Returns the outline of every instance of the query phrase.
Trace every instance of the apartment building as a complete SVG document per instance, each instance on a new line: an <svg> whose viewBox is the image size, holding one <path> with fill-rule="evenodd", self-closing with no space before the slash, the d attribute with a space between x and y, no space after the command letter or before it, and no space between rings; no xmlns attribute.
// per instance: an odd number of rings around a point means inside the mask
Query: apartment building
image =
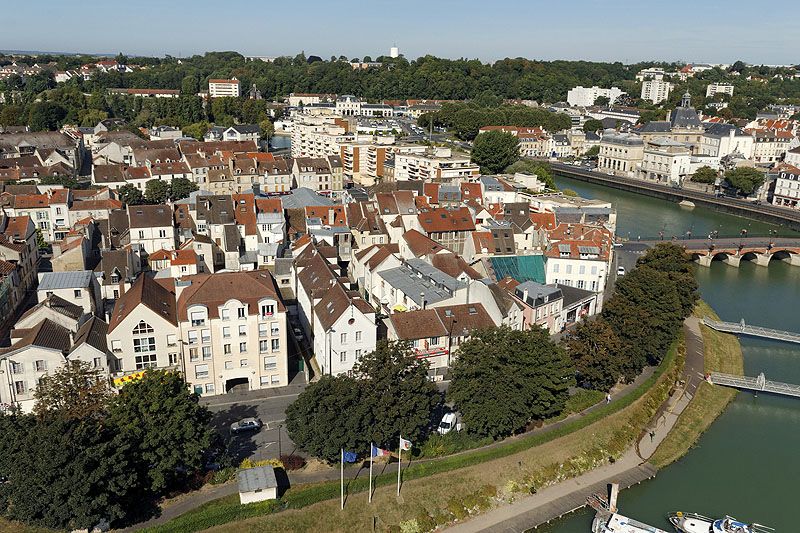
<svg viewBox="0 0 800 533"><path fill-rule="evenodd" d="M93 271L84 270L82 271L52 272L40 273L37 291L37 302L41 302L52 296L56 296L80 306L86 314L102 314L102 298L100 286Z"/></svg>
<svg viewBox="0 0 800 533"><path fill-rule="evenodd" d="M292 160L292 175L295 186L310 189L322 193L330 193L333 191L340 191L344 188L340 173L338 179L334 180L334 175L328 160L324 158L299 157Z"/></svg>
<svg viewBox="0 0 800 533"><path fill-rule="evenodd" d="M450 182L480 175L480 170L478 166L472 163L468 155L454 155L449 148L436 148L422 153L396 153L395 158L395 168L394 177L395 181L407 181L411 180L426 181Z"/></svg>
<svg viewBox="0 0 800 533"><path fill-rule="evenodd" d="M209 98L228 97L241 97L241 90L240 81L234 77L230 79L209 79Z"/></svg>
<svg viewBox="0 0 800 533"><path fill-rule="evenodd" d="M353 141L353 135L348 133L349 126L346 120L336 116L317 116L304 114L296 117L292 133L291 152L292 157L309 157L318 158L330 155L341 155L341 143Z"/></svg>
<svg viewBox="0 0 800 533"><path fill-rule="evenodd" d="M176 240L172 210L166 205L137 205L128 207L130 243L139 245L148 253L152 253L162 249L173 250L176 246Z"/></svg>
<svg viewBox="0 0 800 533"><path fill-rule="evenodd" d="M587 107L595 105L595 101L600 97L608 98L609 104L612 104L625 92L616 87L606 88L601 88L596 86L588 87L578 86L569 90L567 94L567 101L571 107Z"/></svg>
<svg viewBox="0 0 800 533"><path fill-rule="evenodd" d="M800 208L800 168L787 164L783 164L775 168L777 175L772 202L775 205L796 209Z"/></svg>
<svg viewBox="0 0 800 533"><path fill-rule="evenodd" d="M287 313L271 274L264 270L253 272L234 272L189 276L176 280L178 319L184 351L185 377L195 391L207 395L221 394L236 390L255 390L288 385Z"/></svg>
<svg viewBox="0 0 800 533"><path fill-rule="evenodd" d="M718 94L726 94L732 96L734 91L734 87L732 84L724 83L712 83L707 86L706 91L706 98L712 97Z"/></svg>
<svg viewBox="0 0 800 533"><path fill-rule="evenodd" d="M653 79L642 82L641 97L643 100L647 100L655 104L662 102L668 99L670 93L673 87L672 83L659 79Z"/></svg>
<svg viewBox="0 0 800 533"><path fill-rule="evenodd" d="M605 132L602 137L599 146L598 162L597 171L619 176L632 177L642 161L644 150L644 144L642 138L634 134Z"/></svg>

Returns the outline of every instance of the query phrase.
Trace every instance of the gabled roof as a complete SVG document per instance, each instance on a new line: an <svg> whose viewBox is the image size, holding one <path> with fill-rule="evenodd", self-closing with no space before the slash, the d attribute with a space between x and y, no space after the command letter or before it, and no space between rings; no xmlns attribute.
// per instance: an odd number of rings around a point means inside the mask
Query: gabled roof
<svg viewBox="0 0 800 533"><path fill-rule="evenodd" d="M90 286L93 275L93 271L88 270L82 271L48 272L41 274L38 289L39 292L46 291L75 288L75 289L86 288Z"/></svg>
<svg viewBox="0 0 800 533"><path fill-rule="evenodd" d="M185 282L192 282L181 293L177 303L178 307L178 320L183 321L188 320L187 307L198 304L206 306L210 318L219 318L219 307L225 304L229 299L235 299L248 305L250 314L258 314L257 303L264 298L270 298L277 301L277 309L280 313L286 311L272 276L267 270L244 272L229 272L210 274L200 274L181 278Z"/></svg>
<svg viewBox="0 0 800 533"><path fill-rule="evenodd" d="M107 342L108 325L102 320L96 317L92 317L83 324L77 331L70 354L83 344L87 344L104 353L108 351Z"/></svg>
<svg viewBox="0 0 800 533"><path fill-rule="evenodd" d="M415 257L420 257L438 253L444 251L450 251L440 244L414 229L411 229L403 234L402 237Z"/></svg>
<svg viewBox="0 0 800 533"><path fill-rule="evenodd" d="M173 218L171 209L165 205L136 205L128 207L129 226L131 229L140 228L165 227L173 227Z"/></svg>
<svg viewBox="0 0 800 533"><path fill-rule="evenodd" d="M116 302L108 328L109 333L113 331L130 313L140 305L143 305L160 317L173 325L177 325L176 303L174 294L165 288L148 275L140 274L129 290L123 294Z"/></svg>
<svg viewBox="0 0 800 533"><path fill-rule="evenodd" d="M475 226L469 208L463 207L455 209L436 208L418 215L418 219L420 224L427 234L451 231L475 231Z"/></svg>
<svg viewBox="0 0 800 533"><path fill-rule="evenodd" d="M22 334L19 336L12 334L12 338L20 338L11 347L3 349L4 354L29 346L36 346L66 352L70 347L71 336L69 330L57 323L45 318L33 327L29 329L16 332Z"/></svg>
<svg viewBox="0 0 800 533"><path fill-rule="evenodd" d="M31 316L43 307L49 308L58 313L72 319L77 320L84 314L83 308L64 299L54 294L49 296L42 301L26 311L24 314L19 317L18 322Z"/></svg>

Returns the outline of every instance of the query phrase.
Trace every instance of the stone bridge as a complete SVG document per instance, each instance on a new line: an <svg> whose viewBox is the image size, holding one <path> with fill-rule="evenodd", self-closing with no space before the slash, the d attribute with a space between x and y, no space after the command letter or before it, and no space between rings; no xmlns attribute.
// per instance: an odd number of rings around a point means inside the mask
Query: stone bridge
<svg viewBox="0 0 800 533"><path fill-rule="evenodd" d="M699 239L682 239L678 241L672 241L684 246L688 254L702 266L710 267L713 260L720 260L731 266L739 267L741 260L755 261L758 266L768 266L772 260L781 260L800 267L800 238L762 237L741 237L743 238ZM647 244L655 244L659 241L651 241Z"/></svg>

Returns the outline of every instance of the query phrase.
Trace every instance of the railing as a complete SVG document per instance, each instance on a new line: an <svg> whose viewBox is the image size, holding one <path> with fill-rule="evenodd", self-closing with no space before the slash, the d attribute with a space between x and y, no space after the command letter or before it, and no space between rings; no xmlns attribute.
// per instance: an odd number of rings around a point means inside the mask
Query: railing
<svg viewBox="0 0 800 533"><path fill-rule="evenodd" d="M795 343L800 343L800 333L797 333L762 327L749 325L745 324L744 320L738 323L715 321L704 317L703 324L715 330L726 333L746 335Z"/></svg>
<svg viewBox="0 0 800 533"><path fill-rule="evenodd" d="M757 377L740 376L715 372L713 372L708 377L709 381L713 384L748 390L760 391L800 398L800 385L778 382L766 379L763 372Z"/></svg>

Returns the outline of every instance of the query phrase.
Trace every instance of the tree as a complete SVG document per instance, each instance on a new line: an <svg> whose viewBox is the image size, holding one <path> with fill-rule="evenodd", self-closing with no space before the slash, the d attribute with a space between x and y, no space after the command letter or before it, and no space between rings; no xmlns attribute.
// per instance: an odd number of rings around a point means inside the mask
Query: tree
<svg viewBox="0 0 800 533"><path fill-rule="evenodd" d="M286 410L286 428L292 442L313 456L331 462L339 462L341 448L361 453L367 450L369 445L368 430L371 418L369 405L364 401L363 395L364 389L352 377L344 376L335 377L326 375L316 382L311 383Z"/></svg>
<svg viewBox="0 0 800 533"><path fill-rule="evenodd" d="M622 343L613 330L605 321L599 320L588 322L583 322L572 332L567 335L563 344L566 351L572 359L575 365L579 384L585 387L597 390L608 390L618 382L623 373L621 362Z"/></svg>
<svg viewBox="0 0 800 533"><path fill-rule="evenodd" d="M81 420L91 418L98 418L104 413L112 394L108 380L97 370L90 368L88 364L77 360L72 360L51 374L41 378L34 395L36 401L34 409L35 414L40 418L55 416L59 418Z"/></svg>
<svg viewBox="0 0 800 533"><path fill-rule="evenodd" d="M610 98L606 96L599 96L595 99L594 104L596 106L607 106L610 102Z"/></svg>
<svg viewBox="0 0 800 533"><path fill-rule="evenodd" d="M748 167L739 167L734 169L730 170L725 173L725 179L731 186L745 195L749 195L753 193L764 183L765 179L764 173L754 168Z"/></svg>
<svg viewBox="0 0 800 533"><path fill-rule="evenodd" d="M47 242L44 237L43 231L40 227L36 227L36 236L37 248L42 249L46 249L48 246Z"/></svg>
<svg viewBox="0 0 800 533"><path fill-rule="evenodd" d="M131 184L125 184L117 190L117 194L120 201L121 201L126 205L138 205L144 203L144 197L142 193L138 188Z"/></svg>
<svg viewBox="0 0 800 533"><path fill-rule="evenodd" d="M517 331L505 327L479 331L459 347L458 356L452 367L452 381L446 397L461 411L466 429L473 434L501 438L523 429L528 422L554 416L563 410L568 394L568 389L574 382L574 369L564 350L551 342L546 331L536 328L526 331Z"/></svg>
<svg viewBox="0 0 800 533"><path fill-rule="evenodd" d="M599 145L595 145L590 148L585 152L584 156L590 158L597 158L599 154L600 149Z"/></svg>
<svg viewBox="0 0 800 533"><path fill-rule="evenodd" d="M169 186L170 193L169 194L170 201L175 201L189 197L191 192L198 190L198 185L186 178L179 177L173 179Z"/></svg>
<svg viewBox="0 0 800 533"><path fill-rule="evenodd" d="M192 75L187 75L182 79L181 86L181 94L185 96L196 95L199 91L199 82L196 76Z"/></svg>
<svg viewBox="0 0 800 533"><path fill-rule="evenodd" d="M210 128L210 124L206 121L202 121L183 126L182 131L183 135L199 140L202 140L204 136Z"/></svg>
<svg viewBox="0 0 800 533"><path fill-rule="evenodd" d="M360 385L364 388L362 401L370 407L372 418L369 430L370 439L381 446L394 447L400 435L413 441L421 441L430 426L434 410L441 399L435 386L428 378L428 365L426 361L415 356L407 343L380 341L373 352L366 354L354 365L353 374Z"/></svg>
<svg viewBox="0 0 800 533"><path fill-rule="evenodd" d="M261 131L261 138L268 141L274 134L274 125L272 121L268 119L265 119L259 122L259 127Z"/></svg>
<svg viewBox="0 0 800 533"><path fill-rule="evenodd" d="M132 454L148 488L158 494L202 468L204 454L212 444L214 433L208 426L212 415L205 406L200 405L198 395L188 392L188 385L179 373L157 370L148 370L140 380L126 384L112 402L109 410L108 423L119 436L133 446Z"/></svg>
<svg viewBox="0 0 800 533"><path fill-rule="evenodd" d="M147 181L145 187L144 198L148 203L155 204L163 204L169 199L170 193L170 186L165 182L159 179L152 179Z"/></svg>
<svg viewBox="0 0 800 533"><path fill-rule="evenodd" d="M66 109L59 105L48 101L33 103L29 110L28 124L33 131L48 131L57 130L60 126L62 120L66 117L67 113Z"/></svg>
<svg viewBox="0 0 800 533"><path fill-rule="evenodd" d="M480 166L482 174L496 174L508 167L519 159L519 142L517 138L511 134L498 131L491 131L480 134L474 141L471 157L472 161Z"/></svg>
<svg viewBox="0 0 800 533"><path fill-rule="evenodd" d="M696 182L708 184L714 184L716 181L718 175L716 171L707 166L699 167L696 172L690 177L691 181Z"/></svg>
<svg viewBox="0 0 800 533"><path fill-rule="evenodd" d="M668 242L658 244L637 260L637 268L651 268L667 274L675 285L681 303L682 317L689 317L699 298L698 291L699 287L694 274L694 268L690 258L683 247Z"/></svg>
<svg viewBox="0 0 800 533"><path fill-rule="evenodd" d="M507 167L504 172L508 174L523 173L536 175L539 181L545 184L548 189L555 190L557 189L549 164L542 162L527 160L519 160Z"/></svg>
<svg viewBox="0 0 800 533"><path fill-rule="evenodd" d="M590 119L585 122L583 127L583 131L587 133L591 132L592 133L596 132L599 130L603 129L603 125L602 121L595 119Z"/></svg>

